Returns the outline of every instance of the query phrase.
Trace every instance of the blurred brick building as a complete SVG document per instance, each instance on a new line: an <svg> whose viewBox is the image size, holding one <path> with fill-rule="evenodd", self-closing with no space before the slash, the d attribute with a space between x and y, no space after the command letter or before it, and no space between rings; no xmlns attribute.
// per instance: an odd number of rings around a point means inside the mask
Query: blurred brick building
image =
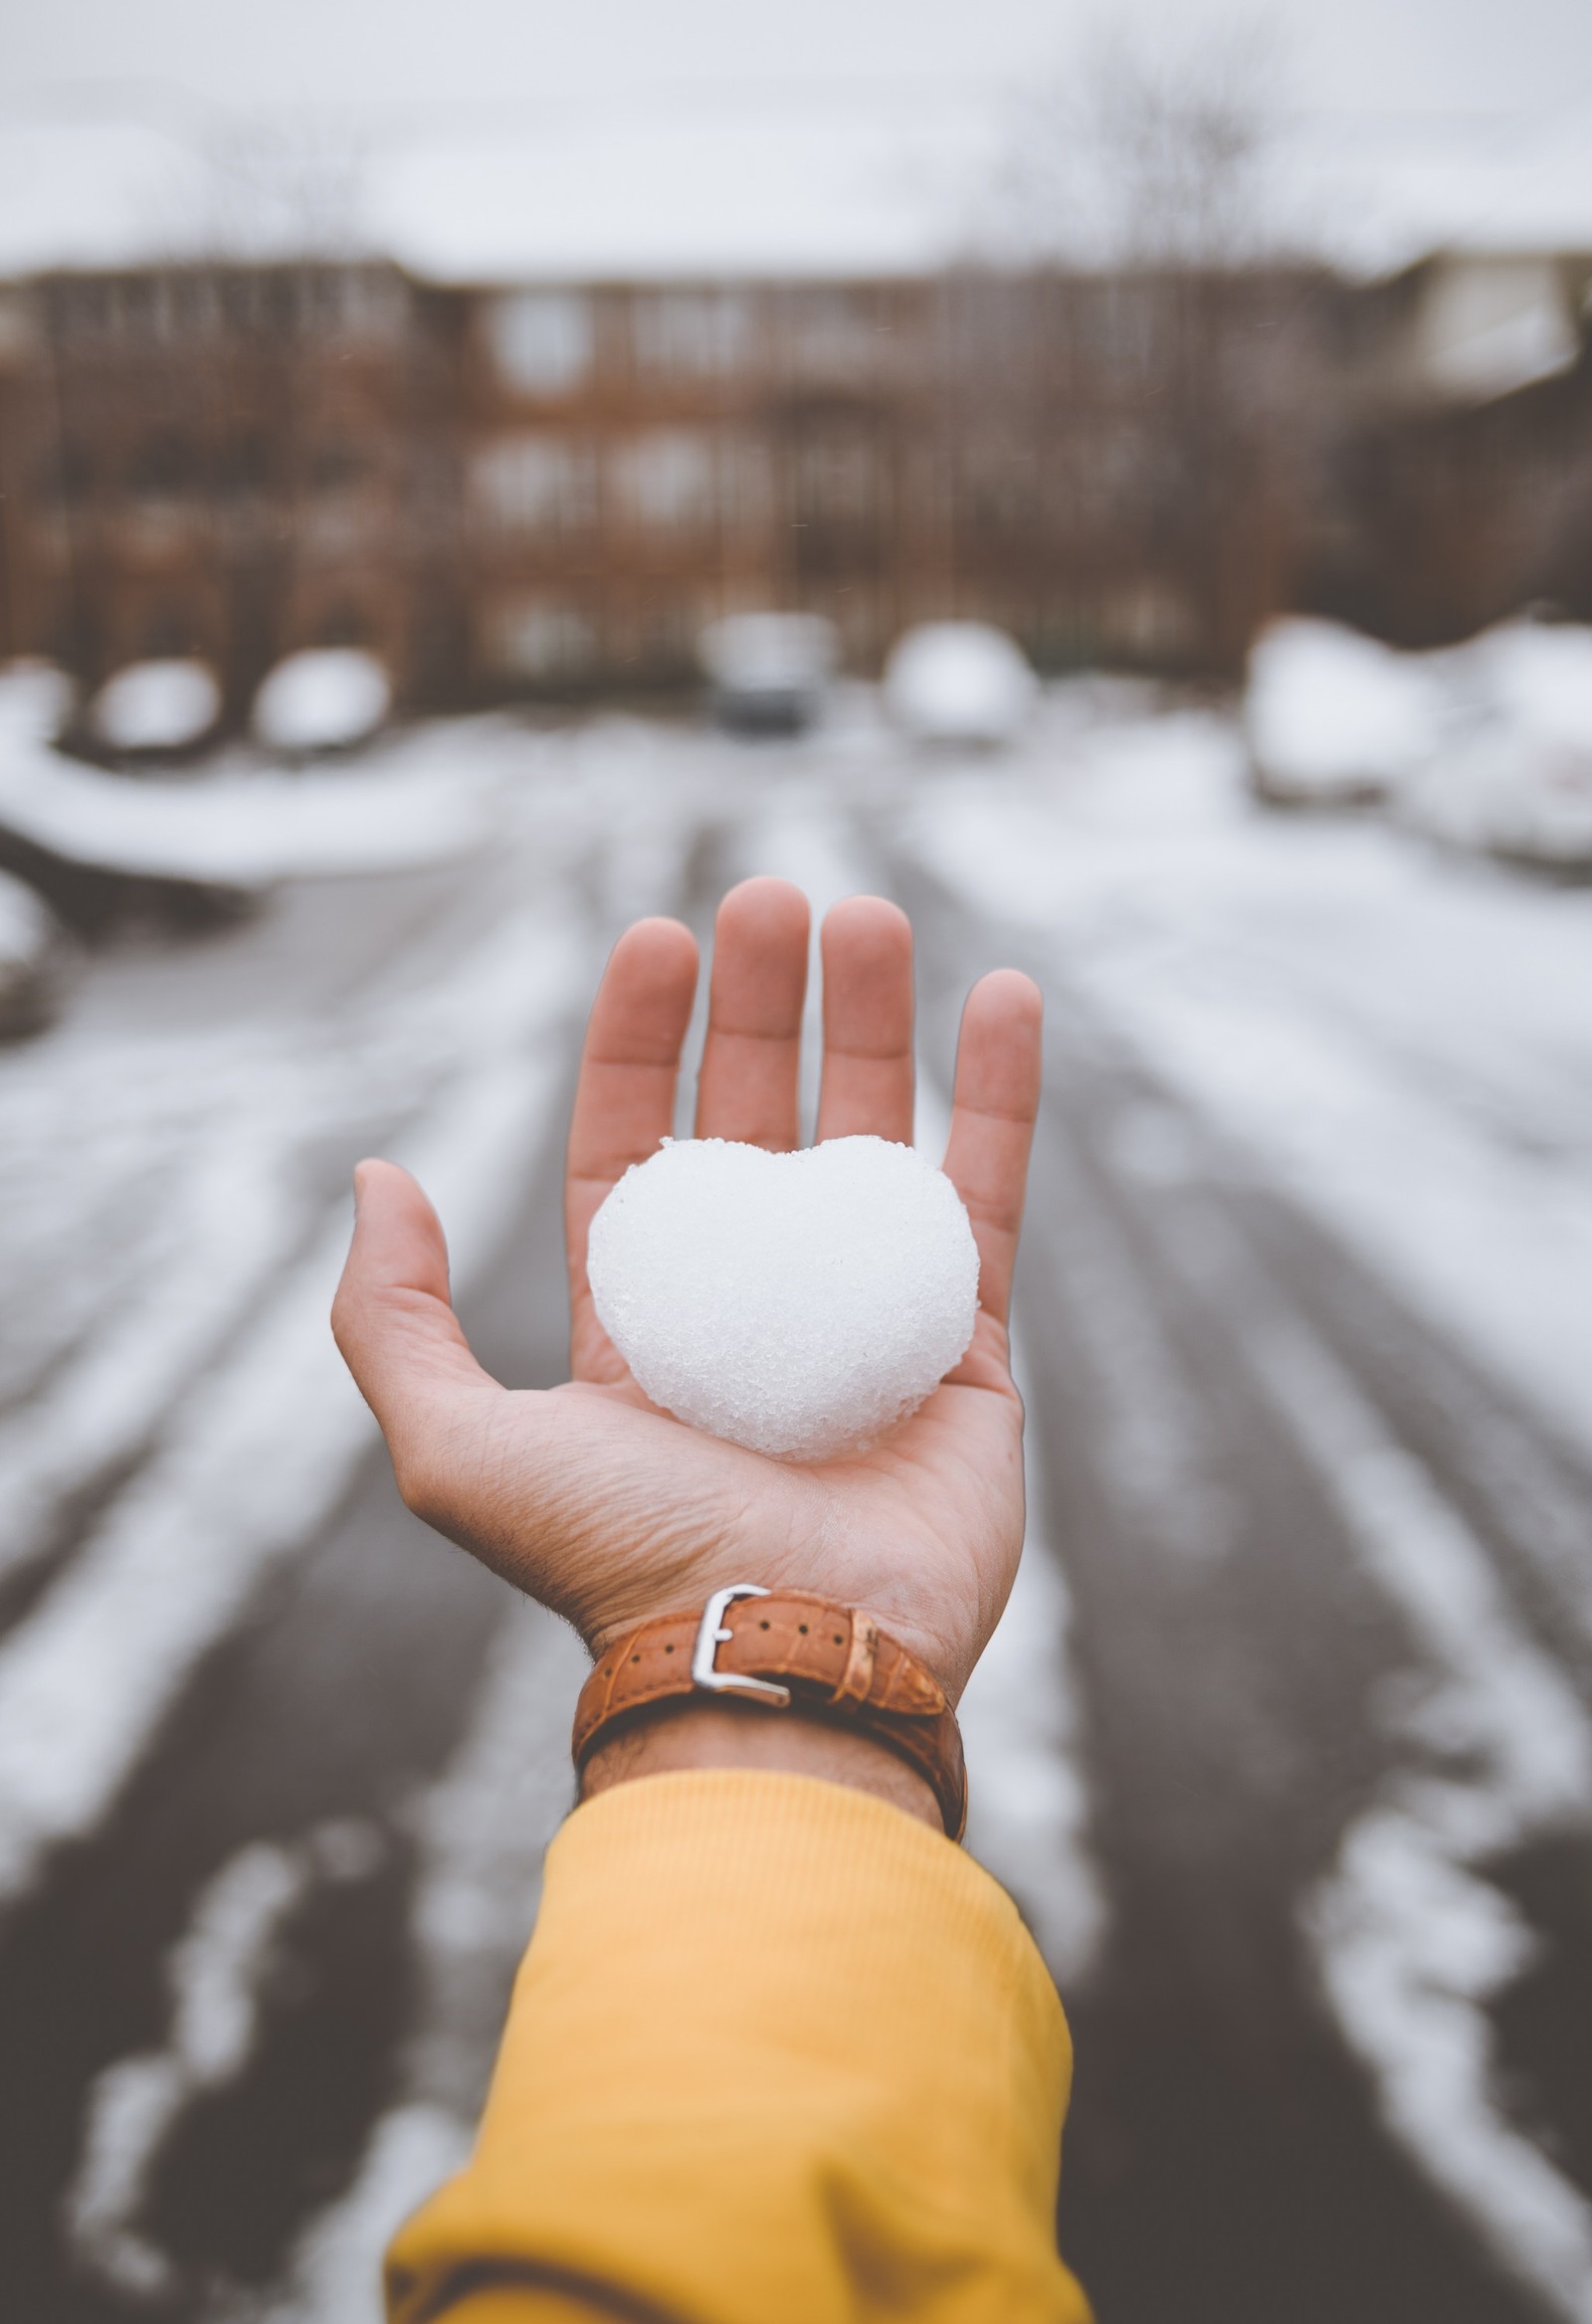
<svg viewBox="0 0 1592 2324"><path fill-rule="evenodd" d="M949 613L989 618L1014 632L1044 668L1103 664L1230 673L1263 616L1290 605L1332 611L1417 642L1459 633L1545 593L1592 611L1592 380L1585 344L1590 261L1437 259L1388 285L1354 286L1321 270L947 276L868 282L729 282L429 287L386 265L199 266L44 277L0 290L0 654L46 653L92 681L134 658L195 651L217 664L236 714L279 655L305 644L364 643L388 660L411 706L679 681L703 622L736 608L799 607L834 619L853 668L871 670L908 622Z"/></svg>

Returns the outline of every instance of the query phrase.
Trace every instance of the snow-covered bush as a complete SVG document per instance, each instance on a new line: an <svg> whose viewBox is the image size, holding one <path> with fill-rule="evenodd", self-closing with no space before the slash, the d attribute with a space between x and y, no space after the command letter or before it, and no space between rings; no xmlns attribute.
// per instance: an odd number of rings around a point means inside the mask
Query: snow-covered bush
<svg viewBox="0 0 1592 2324"><path fill-rule="evenodd" d="M992 746L1012 740L1026 722L1038 697L1038 680L1018 646L1003 631L975 622L939 622L920 626L906 633L892 652L885 675L885 700L892 718L906 732L921 741Z"/></svg>

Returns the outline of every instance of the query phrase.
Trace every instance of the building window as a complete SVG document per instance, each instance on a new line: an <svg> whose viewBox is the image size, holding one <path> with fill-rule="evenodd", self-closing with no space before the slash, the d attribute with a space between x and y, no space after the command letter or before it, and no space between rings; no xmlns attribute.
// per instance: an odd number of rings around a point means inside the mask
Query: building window
<svg viewBox="0 0 1592 2324"><path fill-rule="evenodd" d="M490 327L494 356L500 375L508 385L528 393L553 396L577 386L590 371L594 350L593 315L588 297L576 291L526 291L499 295L490 308Z"/></svg>
<svg viewBox="0 0 1592 2324"><path fill-rule="evenodd" d="M800 451L797 467L798 497L802 518L818 524L854 524L871 519L878 511L879 476L872 446L864 440L837 438L805 444Z"/></svg>
<svg viewBox="0 0 1592 2324"><path fill-rule="evenodd" d="M472 494L480 514L506 532L557 534L579 529L595 519L595 464L590 449L550 434L504 437L478 453L472 467Z"/></svg>
<svg viewBox="0 0 1592 2324"><path fill-rule="evenodd" d="M709 522L715 513L713 446L705 436L685 431L656 431L632 440L614 454L614 475L622 506L631 520L648 527L682 529Z"/></svg>
<svg viewBox="0 0 1592 2324"><path fill-rule="evenodd" d="M844 289L821 289L798 293L790 316L790 363L798 377L854 386L873 381L881 368L889 337L867 291Z"/></svg>
<svg viewBox="0 0 1592 2324"><path fill-rule="evenodd" d="M664 377L710 377L742 369L748 357L752 338L750 303L745 294L728 290L639 291L632 309L633 342L637 369Z"/></svg>
<svg viewBox="0 0 1592 2324"><path fill-rule="evenodd" d="M490 621L487 645L493 668L500 676L546 681L579 677L589 670L596 657L596 635L590 622L573 607L545 599L520 600L498 608Z"/></svg>

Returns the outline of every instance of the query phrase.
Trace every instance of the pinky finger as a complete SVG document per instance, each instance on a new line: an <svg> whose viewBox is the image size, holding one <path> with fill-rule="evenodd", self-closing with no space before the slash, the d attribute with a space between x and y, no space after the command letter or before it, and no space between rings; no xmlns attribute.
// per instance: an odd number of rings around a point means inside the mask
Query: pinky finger
<svg viewBox="0 0 1592 2324"><path fill-rule="evenodd" d="M1031 979L1014 970L999 970L979 980L964 1006L959 1037L951 1128L943 1166L968 1211L980 1253L980 1306L1002 1325L1006 1324L1041 1078L1043 997Z"/></svg>

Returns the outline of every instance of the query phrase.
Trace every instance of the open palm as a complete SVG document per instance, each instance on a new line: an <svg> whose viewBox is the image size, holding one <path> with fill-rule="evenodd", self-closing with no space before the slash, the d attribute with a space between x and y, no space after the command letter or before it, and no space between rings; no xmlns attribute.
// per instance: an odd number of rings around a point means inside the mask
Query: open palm
<svg viewBox="0 0 1592 2324"><path fill-rule="evenodd" d="M570 1382L548 1392L507 1392L478 1366L449 1303L446 1249L438 1219L415 1182L390 1163L360 1165L358 1225L332 1318L340 1348L383 1429L408 1505L511 1581L573 1622L594 1651L650 1615L699 1604L716 1586L741 1581L803 1589L867 1608L958 1694L1006 1602L1023 1534L1022 1412L1008 1369L1006 1317L1039 1081L1040 995L1026 977L1000 970L975 986L963 1015L946 1169L969 1212L980 1254L980 1314L968 1355L918 1412L868 1452L805 1466L782 1462L700 1434L651 1405L600 1326L584 1273L587 1229L610 1188L669 1133L698 969L696 941L681 923L656 918L632 926L613 952L590 1018L571 1125L565 1198L572 1325ZM798 1144L798 1069L809 936L807 900L785 881L755 878L727 895L717 915L707 1031L698 1080L696 1132L785 1150ZM913 1094L911 929L895 905L862 896L835 907L822 928L825 1046L817 1134L911 1140Z"/></svg>

